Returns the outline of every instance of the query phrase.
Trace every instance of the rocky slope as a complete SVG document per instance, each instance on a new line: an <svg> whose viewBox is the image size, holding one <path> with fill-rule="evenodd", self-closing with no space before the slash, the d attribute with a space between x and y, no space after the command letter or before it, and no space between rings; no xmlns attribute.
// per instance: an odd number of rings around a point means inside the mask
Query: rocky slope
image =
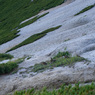
<svg viewBox="0 0 95 95"><path fill-rule="evenodd" d="M9 53L15 56L15 58L20 58L24 56L28 56L32 57L28 60L26 59L24 62L19 65L20 70L15 74L11 75L6 75L0 76L0 95L5 95L16 90L19 90L27 88L35 87L39 88L45 86L51 87L54 86L58 86L64 82L65 83L74 83L79 81L82 82L88 82L95 81L95 14L95 7L79 15L75 16L74 15L86 7L95 3L95 0L67 0L67 2L59 6L46 11L39 13L41 14L45 14L43 13L48 12L50 13L41 18L34 23L27 26L23 28L21 28L20 36L0 46L0 52L6 52L7 50L20 43L29 37L34 34L39 33L49 28L51 28L55 26L62 25L59 29L49 33L47 35L33 43L24 46L12 51L8 52ZM57 54L60 50L62 52L66 50L68 51L73 55L77 55L85 58L91 61L86 62L79 62L74 65L70 67L69 66L63 67L58 67L51 70L44 71L43 73L27 73L27 69L37 63L39 63L48 60L53 56Z"/></svg>

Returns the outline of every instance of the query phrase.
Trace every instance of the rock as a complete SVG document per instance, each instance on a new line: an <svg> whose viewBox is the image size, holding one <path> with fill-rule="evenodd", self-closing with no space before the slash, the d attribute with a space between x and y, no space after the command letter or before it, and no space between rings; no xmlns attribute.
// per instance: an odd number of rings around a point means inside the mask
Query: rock
<svg viewBox="0 0 95 95"><path fill-rule="evenodd" d="M69 67L67 66L63 68L64 67L58 67L51 70L48 70L42 73L38 73L34 74L32 73L26 74L26 69L22 69L17 72L22 73L21 75L17 74L0 76L0 95L4 95L8 94L7 90L8 91L10 92L15 90L22 90L22 89L34 87L34 88L38 87L39 89L43 87L44 86L50 87L54 87L54 86L58 87L63 83L70 84L68 83L84 82L88 82L95 81L95 14L95 8L92 8L92 9L81 14L77 16L73 16L77 13L86 7L95 3L95 1L93 0L75 0L74 2L67 5L66 6L67 3L61 5L55 8L48 10L49 14L39 20L38 20L32 24L29 25L20 29L22 31L18 33L21 35L12 40L2 45L0 45L0 53L4 52L22 42L29 37L34 34L40 33L45 30L59 25L63 25L60 28L47 34L47 35L33 43L23 46L15 50L8 52L8 53L12 54L16 58L20 58L31 54L34 56L29 60L25 60L23 63L19 64L19 67L24 67L28 69L29 67L42 62L43 65L47 65L46 61L57 54L60 50L60 52L64 52L65 50L71 53L75 56L76 55L89 59L90 61L86 63L82 62L80 62L76 63L73 67ZM57 61L52 59L51 59L51 63ZM8 80L7 76L11 76ZM68 0L69 3L73 0ZM64 40L69 39L71 40L66 41ZM62 58L66 57L68 56L62 56L64 57ZM31 29L32 26L32 31Z"/></svg>

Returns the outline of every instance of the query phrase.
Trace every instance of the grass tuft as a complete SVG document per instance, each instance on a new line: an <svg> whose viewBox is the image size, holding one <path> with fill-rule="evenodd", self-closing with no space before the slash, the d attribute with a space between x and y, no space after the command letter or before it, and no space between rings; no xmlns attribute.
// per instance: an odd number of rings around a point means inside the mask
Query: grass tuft
<svg viewBox="0 0 95 95"><path fill-rule="evenodd" d="M12 95L95 95L95 84L93 83L90 85L79 86L79 84L75 84L75 86L70 85L68 86L64 85L64 84L58 89L54 89L51 91L50 91L44 87L42 90L35 90L34 88L26 90L18 91L17 91Z"/></svg>
<svg viewBox="0 0 95 95"><path fill-rule="evenodd" d="M69 52L65 51L67 52L59 52L54 58L50 58L52 59L48 62L43 62L40 64L35 64L32 69L32 72L36 72L43 71L49 69L51 69L55 67L64 66L72 64L76 62L79 62L85 60L84 58L76 56L74 57L70 57L70 56Z"/></svg>
<svg viewBox="0 0 95 95"><path fill-rule="evenodd" d="M25 27L25 26L33 23L39 19L40 18L48 14L49 12L46 13L40 16L37 16L30 20L24 23L23 23L17 27L20 28Z"/></svg>
<svg viewBox="0 0 95 95"><path fill-rule="evenodd" d="M91 5L83 9L78 13L73 16L76 16L87 11L91 9L95 6L95 4L94 4L92 5Z"/></svg>

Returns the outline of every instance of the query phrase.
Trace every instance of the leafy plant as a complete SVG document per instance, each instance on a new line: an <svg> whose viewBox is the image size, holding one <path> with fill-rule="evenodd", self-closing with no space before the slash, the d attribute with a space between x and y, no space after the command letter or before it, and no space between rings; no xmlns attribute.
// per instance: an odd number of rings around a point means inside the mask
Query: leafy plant
<svg viewBox="0 0 95 95"><path fill-rule="evenodd" d="M76 85L72 87L72 85L67 86L63 84L59 89L54 89L51 91L50 91L44 87L42 90L35 90L34 88L26 90L21 91L17 91L12 95L95 95L95 84L93 83L90 85L79 86L79 84L74 84Z"/></svg>

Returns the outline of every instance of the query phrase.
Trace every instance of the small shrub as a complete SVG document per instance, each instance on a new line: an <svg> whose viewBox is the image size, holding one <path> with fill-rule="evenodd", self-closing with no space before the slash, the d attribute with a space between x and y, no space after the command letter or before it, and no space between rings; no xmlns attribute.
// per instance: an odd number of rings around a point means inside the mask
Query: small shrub
<svg viewBox="0 0 95 95"><path fill-rule="evenodd" d="M13 71L13 70L19 66L17 65L23 61L23 59L17 59L19 60L11 61L7 63L0 64L0 75L3 74L7 74Z"/></svg>
<svg viewBox="0 0 95 95"><path fill-rule="evenodd" d="M8 59L12 59L14 57L12 55L8 54L1 53L0 56L0 61Z"/></svg>
<svg viewBox="0 0 95 95"><path fill-rule="evenodd" d="M0 74L5 74L9 73L15 69L13 68L17 68L18 66L16 62L10 62L6 63L0 64Z"/></svg>
<svg viewBox="0 0 95 95"><path fill-rule="evenodd" d="M67 51L65 52L60 52L53 58L55 59L61 57L69 57L70 55L71 54Z"/></svg>

